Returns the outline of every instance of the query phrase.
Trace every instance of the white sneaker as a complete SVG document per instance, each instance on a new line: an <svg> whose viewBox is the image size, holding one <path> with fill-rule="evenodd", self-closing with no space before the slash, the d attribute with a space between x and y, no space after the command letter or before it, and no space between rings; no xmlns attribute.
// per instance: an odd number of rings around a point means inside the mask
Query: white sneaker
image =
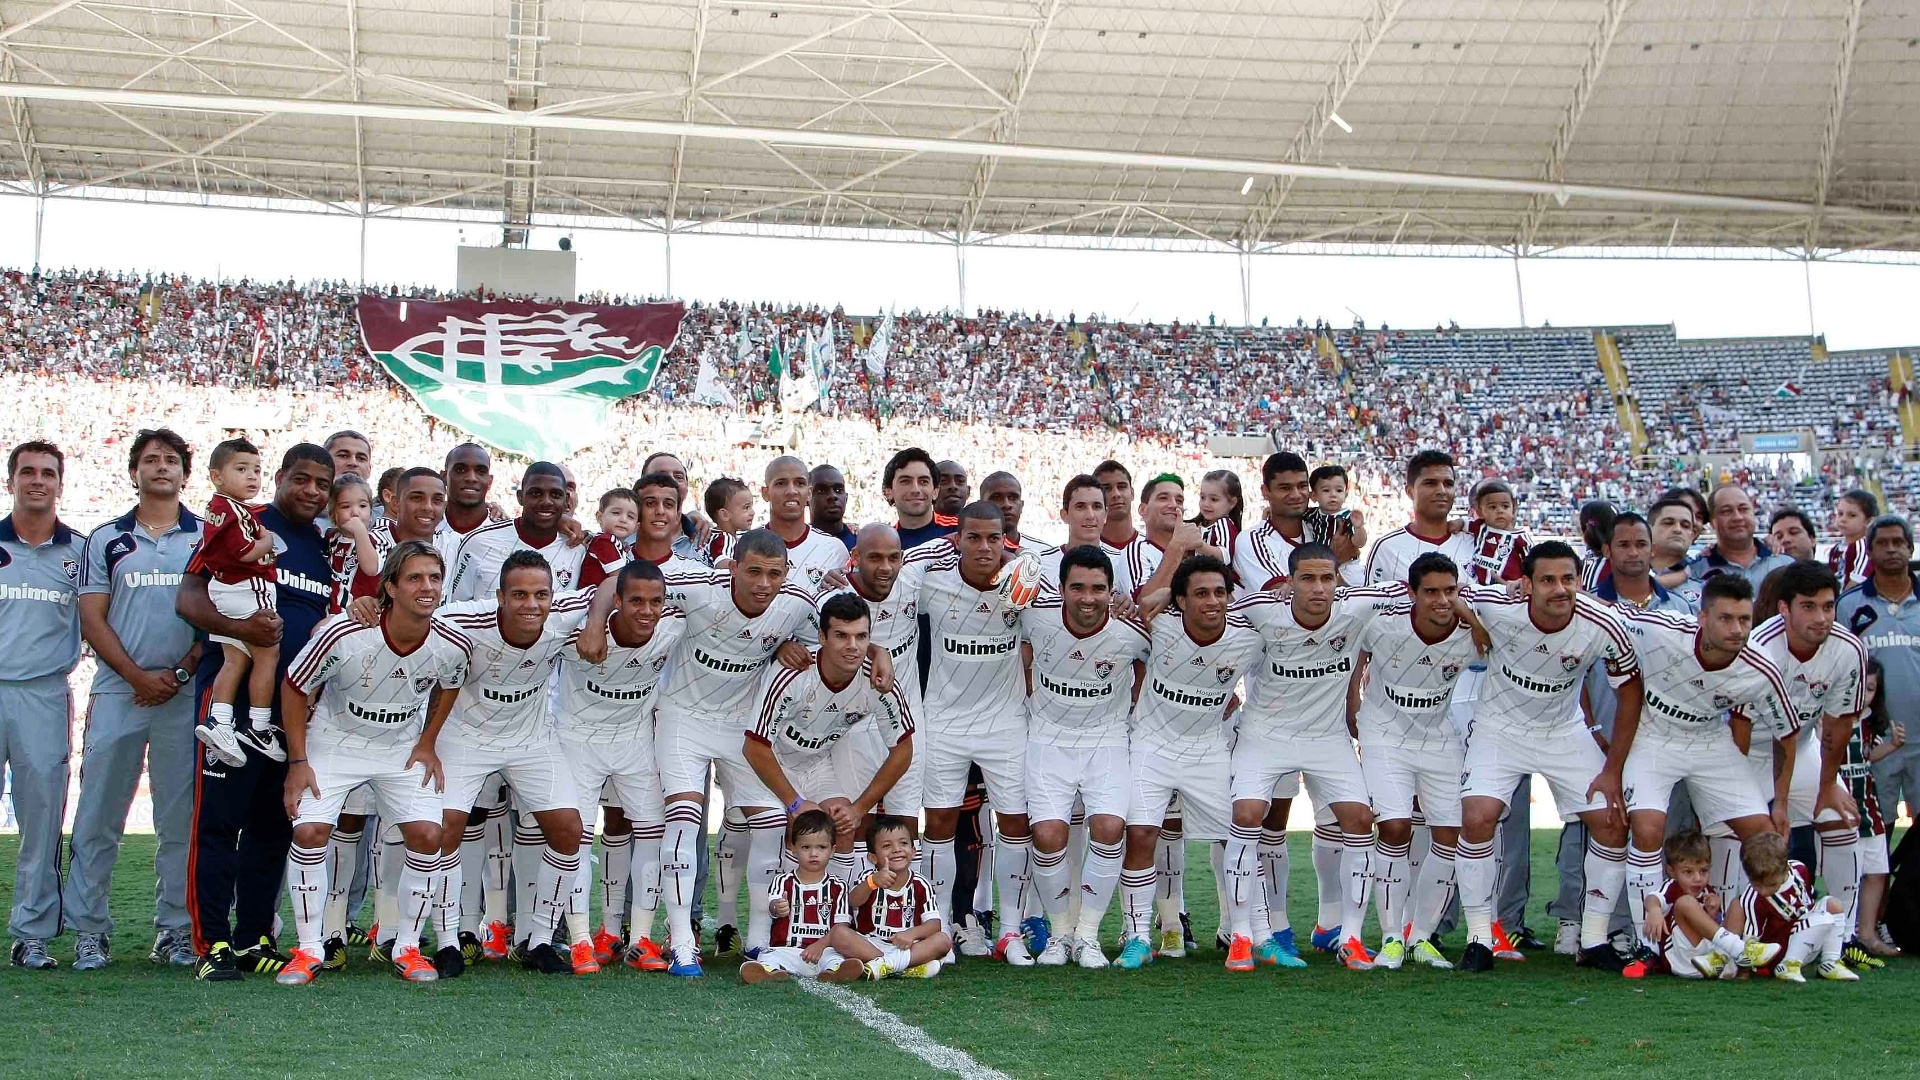
<svg viewBox="0 0 1920 1080"><path fill-rule="evenodd" d="M1033 966L1034 959L1028 950L1024 937L1017 929L1002 935L993 950L996 957L1003 960L1011 966L1020 967Z"/></svg>
<svg viewBox="0 0 1920 1080"><path fill-rule="evenodd" d="M1110 965L1098 940L1090 938L1075 938L1072 949L1075 961L1082 969L1095 970L1104 969Z"/></svg>
<svg viewBox="0 0 1920 1080"><path fill-rule="evenodd" d="M969 922L958 929L955 935L957 949L960 955L967 957L986 957L992 954L993 948L986 936L984 928L973 922Z"/></svg>
<svg viewBox="0 0 1920 1080"><path fill-rule="evenodd" d="M1579 921L1562 919L1559 923L1553 949L1556 954L1571 956L1577 955L1579 951L1580 935L1581 928Z"/></svg>
<svg viewBox="0 0 1920 1080"><path fill-rule="evenodd" d="M1047 945L1035 960L1038 965L1045 966L1062 966L1066 964L1069 958L1069 943L1063 935L1052 935L1049 940Z"/></svg>
<svg viewBox="0 0 1920 1080"><path fill-rule="evenodd" d="M230 767L240 767L246 763L246 755L234 727L227 724L208 722L196 726L194 730L196 739L204 745L215 759Z"/></svg>

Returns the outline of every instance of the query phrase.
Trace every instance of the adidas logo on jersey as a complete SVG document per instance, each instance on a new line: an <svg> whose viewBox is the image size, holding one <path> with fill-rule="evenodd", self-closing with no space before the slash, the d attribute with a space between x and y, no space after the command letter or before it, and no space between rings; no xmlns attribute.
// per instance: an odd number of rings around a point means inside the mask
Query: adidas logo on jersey
<svg viewBox="0 0 1920 1080"><path fill-rule="evenodd" d="M990 613L992 610L991 606L985 602L980 602L977 606L975 610L976 613Z"/></svg>
<svg viewBox="0 0 1920 1080"><path fill-rule="evenodd" d="M1422 654L1416 662L1417 666L1426 666L1430 667L1434 664L1431 656L1427 654Z"/></svg>
<svg viewBox="0 0 1920 1080"><path fill-rule="evenodd" d="M397 666L390 675L389 678L405 680L407 676L406 669L402 666Z"/></svg>
<svg viewBox="0 0 1920 1080"><path fill-rule="evenodd" d="M1303 647L1310 647L1317 646L1319 643L1315 637L1309 636L1303 643Z"/></svg>
<svg viewBox="0 0 1920 1080"><path fill-rule="evenodd" d="M535 666L535 662L530 656L529 658L523 659L518 666L522 669L530 669Z"/></svg>
<svg viewBox="0 0 1920 1080"><path fill-rule="evenodd" d="M1550 653L1548 648L1543 642L1534 648L1533 652L1544 655Z"/></svg>
<svg viewBox="0 0 1920 1080"><path fill-rule="evenodd" d="M1189 662L1190 666L1198 668L1202 668L1206 666L1204 659L1200 656L1196 655Z"/></svg>
<svg viewBox="0 0 1920 1080"><path fill-rule="evenodd" d="M627 668L638 668L642 666L642 661L640 657L636 655L623 666Z"/></svg>
<svg viewBox="0 0 1920 1080"><path fill-rule="evenodd" d="M737 635L737 639L742 640L751 640L753 635L750 629L744 629Z"/></svg>
<svg viewBox="0 0 1920 1080"><path fill-rule="evenodd" d="M1086 658L1081 650L1075 649L1069 656L1069 660L1081 661Z"/></svg>

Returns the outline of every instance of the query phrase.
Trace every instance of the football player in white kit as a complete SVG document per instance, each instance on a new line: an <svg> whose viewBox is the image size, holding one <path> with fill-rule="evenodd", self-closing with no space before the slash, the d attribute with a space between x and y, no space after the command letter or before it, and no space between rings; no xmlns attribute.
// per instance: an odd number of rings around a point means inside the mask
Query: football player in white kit
<svg viewBox="0 0 1920 1080"><path fill-rule="evenodd" d="M1786 834L1787 798L1799 721L1778 668L1750 643L1754 588L1742 574L1719 574L1704 582L1698 618L1617 609L1638 656L1646 699L1635 724L1626 727L1616 720L1612 741L1630 745L1622 774L1631 836L1627 884L1629 910L1642 910L1646 893L1658 886L1662 873L1667 808L1674 784L1685 780L1697 816L1702 824L1725 824L1741 839L1770 830ZM1780 773L1763 789L1740 747L1751 739L1771 739L1777 730ZM1629 965L1628 977L1644 976L1644 965Z"/></svg>
<svg viewBox="0 0 1920 1080"><path fill-rule="evenodd" d="M660 897L660 851L665 822L654 736L655 692L664 666L686 630L684 614L666 604L666 584L659 568L650 560L634 560L621 567L611 586L598 588L586 621L604 626L603 655L582 656L577 635L560 654L561 696L555 719L560 745L572 771L584 832L591 828L603 789L609 789L631 825L631 872L634 876L629 940L619 942L620 923L608 921L602 932L616 936L612 945L595 940L595 962L602 962L602 949L622 949L620 959L638 971L665 971L668 964L650 932ZM606 899L604 907L617 911L620 897ZM588 885L583 879L575 890L584 895ZM592 837L583 834L582 846L590 846Z"/></svg>
<svg viewBox="0 0 1920 1080"><path fill-rule="evenodd" d="M1069 548L1060 559L1061 590L1044 592L1021 616L1027 641L1022 649L1028 695L1027 797L1033 837L1032 880L1046 914L1057 922L1067 916L1076 888L1081 892L1078 925L1052 934L1036 962L1061 966L1071 957L1084 969L1108 966L1097 935L1119 877L1129 793L1128 720L1149 648L1149 631L1138 622L1110 615L1113 573L1110 559L1094 544ZM1088 852L1076 884L1067 849L1076 800L1085 804Z"/></svg>
<svg viewBox="0 0 1920 1080"><path fill-rule="evenodd" d="M1293 550L1308 539L1305 518L1312 506L1310 472L1304 459L1288 450L1269 455L1262 464L1261 491L1267 506L1260 520L1239 533L1231 560L1236 579L1236 597L1244 599L1256 592L1285 593L1289 586L1288 567ZM1277 962L1294 967L1298 952L1287 914L1290 859L1285 835L1293 800L1301 790L1298 773L1281 776L1273 792L1259 847L1269 924L1275 924L1276 946L1286 958ZM1327 806L1316 803L1311 852L1319 893L1319 917L1310 941L1323 951L1333 952L1343 940L1338 932L1344 843L1337 823ZM1222 887L1222 929L1215 942L1224 951L1230 949L1230 915L1225 909L1225 891ZM1225 872L1218 872L1215 879L1224 886Z"/></svg>
<svg viewBox="0 0 1920 1080"><path fill-rule="evenodd" d="M1408 593L1404 582L1341 590L1337 560L1331 547L1313 541L1293 548L1286 571L1293 591L1285 601L1272 592L1259 591L1234 604L1233 612L1249 620L1260 632L1265 648L1264 662L1248 672L1248 699L1240 712L1232 760L1232 823L1225 853L1231 934L1226 966L1229 971L1252 971L1257 964L1295 966L1281 943L1265 932L1256 953L1254 913L1266 903L1257 856L1276 783L1291 773L1301 774L1316 805L1330 808L1342 833L1340 942L1336 951L1342 965L1355 970L1370 969L1369 954L1359 939L1367 895L1373 817L1365 781L1347 726L1347 697L1362 632L1383 611Z"/></svg>
<svg viewBox="0 0 1920 1080"><path fill-rule="evenodd" d="M1804 559L1774 573L1767 581L1775 609L1753 632L1751 642L1772 660L1784 679L1801 727L1788 798L1788 825L1793 828L1813 825L1819 841L1821 871L1829 894L1841 900L1848 916L1843 924L1851 935L1860 883L1859 808L1838 777L1859 712L1866 678L1867 650L1857 637L1833 624L1841 581L1830 567ZM1754 758L1765 743L1757 731L1748 758Z"/></svg>
<svg viewBox="0 0 1920 1080"><path fill-rule="evenodd" d="M1447 556L1430 551L1413 560L1406 579L1412 597L1394 604L1366 626L1359 638L1360 659L1354 678L1362 688L1356 704L1350 697L1361 762L1378 829L1373 861L1374 887L1383 941L1374 964L1391 970L1400 968L1409 952L1420 963L1440 969L1452 966L1429 939L1453 896L1455 860L1460 824L1460 776L1464 769L1465 741L1449 716L1450 699L1461 673L1480 655L1474 639L1472 611L1460 594L1460 568ZM1432 831L1432 845L1415 879L1410 857L1416 796Z"/></svg>
<svg viewBox="0 0 1920 1080"><path fill-rule="evenodd" d="M821 809L834 820L835 834L830 871L833 876L850 882L858 877L854 855L855 835L864 833L866 820L908 768L914 754L912 710L899 684L884 694L873 686L870 630L872 618L868 603L850 591L830 595L819 607L819 644L808 667L796 670L774 665L765 677L752 723L745 731L743 757L763 784L795 816L809 809ZM854 745L853 731L868 728L887 752L876 767L868 767Z"/></svg>
<svg viewBox="0 0 1920 1080"><path fill-rule="evenodd" d="M1546 779L1563 820L1579 817L1589 828L1579 964L1620 971L1627 963L1607 940L1608 923L1625 885L1627 835L1621 777L1627 747L1618 741L1604 750L1579 720L1576 706L1585 668L1596 659L1604 661L1608 680L1620 693L1615 732L1633 729L1641 709L1642 683L1630 637L1604 603L1580 593L1580 559L1565 542L1547 541L1531 548L1523 564L1525 596L1513 596L1504 588L1474 590L1469 596L1492 641L1488 673L1469 733L1462 784L1462 830L1455 875L1470 939L1458 966L1465 971L1491 971L1495 830L1521 775L1538 774Z"/></svg>
<svg viewBox="0 0 1920 1080"><path fill-rule="evenodd" d="M1043 583L1058 593L1060 584L1059 566L1064 551L1078 546L1091 545L1105 550L1100 538L1106 519L1105 493L1099 481L1089 474L1079 474L1067 481L1063 494L1059 519L1067 526L1068 535L1065 544L1040 558ZM1109 552L1110 565L1113 557Z"/></svg>
<svg viewBox="0 0 1920 1080"><path fill-rule="evenodd" d="M777 871L786 816L741 756L740 719L751 712L753 695L773 654L813 617L813 596L787 583L787 544L768 529L753 529L739 537L730 569L667 578L668 601L686 612L687 628L671 659L667 679L656 706L656 751L666 805L662 855L662 886L669 919L670 974L695 978L703 974L692 926L695 839L708 786L708 769L713 768L730 802L746 813L749 830L749 952L768 943L772 920L766 891ZM602 629L589 623L580 637L583 652L597 651Z"/></svg>
<svg viewBox="0 0 1920 1080"><path fill-rule="evenodd" d="M294 823L286 875L299 946L276 980L283 985L307 985L323 961L323 900L327 893L329 835L348 793L361 784L370 785L382 820L399 826L407 852L399 877L400 911L393 961L398 976L409 981L434 981L439 973L419 952L420 932L445 884L441 844L441 764L420 723L432 695L451 698L466 676L472 645L462 634L434 620L445 562L427 542L406 541L389 556L381 576L379 624L371 628L344 614L323 621L290 666L281 697L289 754L284 800ZM435 920L441 954L459 961L458 921Z"/></svg>
<svg viewBox="0 0 1920 1080"><path fill-rule="evenodd" d="M1155 851L1168 803L1175 791L1182 796L1187 827L1198 840L1225 840L1231 811L1231 714L1235 684L1260 658L1265 648L1258 631L1242 616L1228 612L1232 594L1231 572L1223 562L1206 555L1183 560L1173 577L1171 595L1175 608L1161 614L1150 625L1151 653L1136 709L1130 747L1131 790L1120 887L1123 900L1123 944L1115 966L1131 971L1152 962L1155 953L1148 939L1154 913Z"/></svg>
<svg viewBox="0 0 1920 1080"><path fill-rule="evenodd" d="M565 474L560 466L547 462L535 462L526 467L517 496L523 511L518 518L481 525L461 540L454 559L447 591L448 602L457 603L490 600L498 590L501 566L508 553L525 549L541 553L551 569L555 591L573 590L585 555L585 546L572 544L559 528L569 506Z"/></svg>
<svg viewBox="0 0 1920 1080"><path fill-rule="evenodd" d="M837 538L811 528L806 517L810 499L807 465L797 457L781 456L766 464L761 495L769 507L768 528L781 537L788 547L789 581L800 588L816 593L820 591L822 578L831 571L844 570L848 561L847 548Z"/></svg>
<svg viewBox="0 0 1920 1080"><path fill-rule="evenodd" d="M920 583L938 548L907 564L896 529L877 521L859 529L842 591L864 600L871 617L869 637L871 645L885 650L892 664L894 681L916 719L921 713L917 647ZM906 817L916 833L922 801L923 747L917 747L905 771L886 791L881 804L885 812ZM862 725L849 734L848 740L861 768L869 775L878 771L892 749L874 725ZM852 854L855 867L865 864L864 827L856 831ZM831 589L820 597L823 603L839 592Z"/></svg>
<svg viewBox="0 0 1920 1080"><path fill-rule="evenodd" d="M436 701L423 740L432 743L447 775L442 851L452 884L447 903L457 905L462 868L459 848L468 814L490 774L499 773L513 790L517 811L533 815L545 843L534 879L530 926L516 927L524 965L544 973L586 973L599 970L585 928L584 897L577 897L581 823L571 770L557 740L549 712L548 690L555 660L585 619L592 593L553 594L553 574L538 551L515 550L501 563L497 600L449 604L435 616L473 641L473 661L459 695ZM563 915L580 912L568 958L561 957L551 943ZM441 970L444 978L460 973L464 966Z"/></svg>
<svg viewBox="0 0 1920 1080"><path fill-rule="evenodd" d="M920 583L919 602L933 637L923 699L920 747L926 820L923 850L927 876L934 887L944 917L951 909L955 862L954 841L971 764L980 766L997 823L993 864L1001 933L993 954L1018 967L1034 963L1019 930L1028 879L1030 846L1026 788L1026 707L1020 659L1021 611L1009 601L1000 581L1005 552L1002 513L990 503L975 502L963 507L951 549L916 550L909 562L937 558Z"/></svg>
<svg viewBox="0 0 1920 1080"><path fill-rule="evenodd" d="M1001 509L1006 531L1003 544L1011 554L1025 553L1033 555L1044 567L1050 562L1057 565L1062 549L1038 537L1020 533L1020 525L1024 509L1023 487L1017 477L1009 472L997 471L987 475L980 483L979 490L981 499Z"/></svg>

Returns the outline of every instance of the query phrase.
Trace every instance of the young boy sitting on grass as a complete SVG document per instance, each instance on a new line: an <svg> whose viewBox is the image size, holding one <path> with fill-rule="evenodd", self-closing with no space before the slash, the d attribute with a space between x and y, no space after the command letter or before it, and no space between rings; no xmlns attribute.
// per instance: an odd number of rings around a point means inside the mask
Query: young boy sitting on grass
<svg viewBox="0 0 1920 1080"><path fill-rule="evenodd" d="M1643 936L1659 950L1656 964L1682 978L1731 978L1742 969L1750 970L1771 964L1783 949L1778 943L1745 940L1721 926L1720 898L1710 884L1711 848L1706 836L1695 828L1668 837L1664 845L1666 880L1658 892L1650 892L1645 899Z"/></svg>
<svg viewBox="0 0 1920 1080"><path fill-rule="evenodd" d="M876 815L867 829L868 854L874 869L852 887L850 900L854 914L852 925L835 926L830 943L841 954L863 962L866 978L878 980L891 976L929 979L939 972L943 958L953 950L952 940L945 930L931 884L913 869L913 842L908 820L900 816Z"/></svg>
<svg viewBox="0 0 1920 1080"><path fill-rule="evenodd" d="M742 981L751 984L788 980L794 976L832 982L856 981L864 973L860 962L846 958L832 946L831 936L847 929L849 914L845 882L826 874L835 839L835 824L823 810L809 810L797 816L789 826L788 843L797 868L779 874L770 887L772 923L771 946L740 966Z"/></svg>
<svg viewBox="0 0 1920 1080"><path fill-rule="evenodd" d="M1788 858L1786 837L1766 831L1744 839L1739 855L1750 883L1737 907L1727 915L1727 930L1753 940L1782 946L1783 953L1773 975L1786 982L1805 983L1802 966L1816 961L1819 977L1835 981L1857 981L1859 976L1841 962L1842 947L1849 936L1843 924L1841 903L1833 897L1814 898L1812 874L1804 864Z"/></svg>

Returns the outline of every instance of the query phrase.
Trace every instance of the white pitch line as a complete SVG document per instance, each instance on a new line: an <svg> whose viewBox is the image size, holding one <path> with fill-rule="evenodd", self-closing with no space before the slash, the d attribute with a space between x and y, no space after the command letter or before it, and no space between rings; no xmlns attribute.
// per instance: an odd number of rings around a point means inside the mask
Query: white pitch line
<svg viewBox="0 0 1920 1080"><path fill-rule="evenodd" d="M1013 1080L1009 1075L980 1063L965 1052L937 1042L924 1030L879 1007L866 997L839 986L807 979L795 980L800 989L827 1000L866 1026L878 1032L903 1051L912 1054L936 1069L957 1075L968 1080Z"/></svg>

